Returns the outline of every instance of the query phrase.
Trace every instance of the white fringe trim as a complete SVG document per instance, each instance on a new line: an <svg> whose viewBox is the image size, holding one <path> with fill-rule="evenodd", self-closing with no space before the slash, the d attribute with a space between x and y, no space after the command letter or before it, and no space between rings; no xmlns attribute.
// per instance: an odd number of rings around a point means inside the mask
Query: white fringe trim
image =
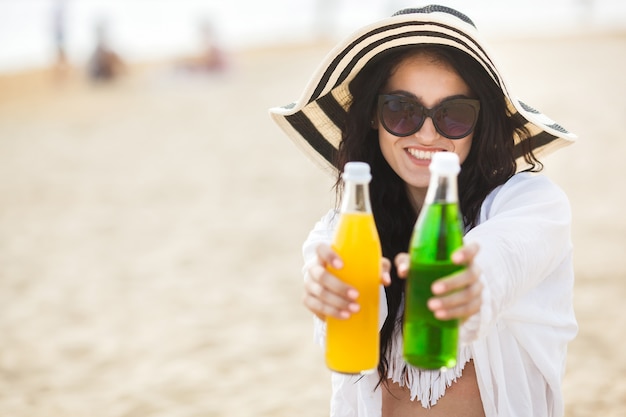
<svg viewBox="0 0 626 417"><path fill-rule="evenodd" d="M424 370L411 366L404 361L402 354L402 335L396 335L389 360L389 368L387 377L402 387L409 387L412 401L419 400L423 408L429 408L435 405L449 387L461 376L466 363L472 359L470 347L466 345L459 348L459 356L455 367L444 371L434 370Z"/></svg>

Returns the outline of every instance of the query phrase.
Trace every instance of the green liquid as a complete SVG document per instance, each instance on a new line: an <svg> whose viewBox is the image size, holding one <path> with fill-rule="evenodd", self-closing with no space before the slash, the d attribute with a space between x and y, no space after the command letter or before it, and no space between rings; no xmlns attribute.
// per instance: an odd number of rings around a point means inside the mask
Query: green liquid
<svg viewBox="0 0 626 417"><path fill-rule="evenodd" d="M452 252L462 245L462 231L457 204L442 204L436 203L424 208L425 212L417 222L410 248L411 259L405 294L405 310L403 334L404 342L403 352L406 361L413 366L428 369L450 368L456 365L458 342L458 320L438 320L425 304L432 297L431 284L440 278L450 275L464 268L464 266L453 264L450 259Z"/></svg>

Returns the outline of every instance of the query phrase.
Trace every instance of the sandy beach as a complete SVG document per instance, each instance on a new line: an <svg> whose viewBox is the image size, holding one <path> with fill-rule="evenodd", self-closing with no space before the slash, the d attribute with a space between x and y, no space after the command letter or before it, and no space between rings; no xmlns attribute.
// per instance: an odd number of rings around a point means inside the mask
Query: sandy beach
<svg viewBox="0 0 626 417"><path fill-rule="evenodd" d="M184 76L165 65L136 68L110 85L90 85L79 68L60 83L48 72L0 76L0 417L248 417L327 416L330 379L320 351L313 343L310 316L301 305L301 244L312 225L333 204L332 179L307 159L269 119L266 109L295 100L330 45L308 45L233 53L232 70L221 74ZM622 166L626 151L622 122L626 114L626 33L596 34L558 38L498 39L494 46L516 94L580 136L578 143L546 158L546 173L570 195L574 218L573 235L577 279L575 305L580 326L579 337L571 344L564 384L567 417L626 416L626 313L626 267L620 260L626 250L626 219L620 213L625 201Z"/></svg>

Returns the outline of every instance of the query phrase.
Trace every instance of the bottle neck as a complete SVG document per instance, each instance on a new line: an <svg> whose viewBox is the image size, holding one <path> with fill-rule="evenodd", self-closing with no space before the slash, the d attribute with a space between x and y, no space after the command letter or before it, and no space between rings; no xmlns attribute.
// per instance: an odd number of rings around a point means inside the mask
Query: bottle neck
<svg viewBox="0 0 626 417"><path fill-rule="evenodd" d="M444 175L432 173L427 193L425 199L425 204L442 203L458 203L457 175Z"/></svg>
<svg viewBox="0 0 626 417"><path fill-rule="evenodd" d="M350 181L346 181L344 185L344 191L342 199L341 210L342 213L371 213L371 207L369 195L369 183L361 183Z"/></svg>

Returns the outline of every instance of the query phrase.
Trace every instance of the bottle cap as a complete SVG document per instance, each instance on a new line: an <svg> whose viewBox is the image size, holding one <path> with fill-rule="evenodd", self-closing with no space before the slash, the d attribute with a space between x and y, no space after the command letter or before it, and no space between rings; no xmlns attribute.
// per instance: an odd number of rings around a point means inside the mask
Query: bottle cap
<svg viewBox="0 0 626 417"><path fill-rule="evenodd" d="M368 182L371 180L370 165L364 162L347 162L344 167L344 172L342 173L342 177L344 181L351 181L365 183L363 182Z"/></svg>
<svg viewBox="0 0 626 417"><path fill-rule="evenodd" d="M453 152L436 152L433 156L429 166L430 172L442 175L457 175L460 171L460 165L459 158L457 154Z"/></svg>

